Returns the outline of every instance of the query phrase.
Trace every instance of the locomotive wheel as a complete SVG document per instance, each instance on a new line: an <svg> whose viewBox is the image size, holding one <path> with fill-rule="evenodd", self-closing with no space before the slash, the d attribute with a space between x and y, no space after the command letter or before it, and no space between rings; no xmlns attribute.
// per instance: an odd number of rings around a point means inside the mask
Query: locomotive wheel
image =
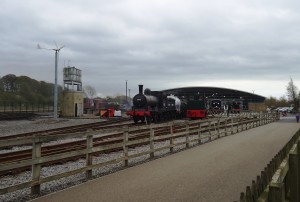
<svg viewBox="0 0 300 202"><path fill-rule="evenodd" d="M155 114L153 116L153 122L156 123L158 122L158 116L159 115Z"/></svg>
<svg viewBox="0 0 300 202"><path fill-rule="evenodd" d="M146 117L147 123L148 124L150 125L151 123L151 119L153 118L149 117Z"/></svg>
<svg viewBox="0 0 300 202"><path fill-rule="evenodd" d="M157 120L159 123L162 119L161 115L158 114L157 116Z"/></svg>
<svg viewBox="0 0 300 202"><path fill-rule="evenodd" d="M139 118L137 117L133 117L134 123L136 123L137 124L139 120Z"/></svg>

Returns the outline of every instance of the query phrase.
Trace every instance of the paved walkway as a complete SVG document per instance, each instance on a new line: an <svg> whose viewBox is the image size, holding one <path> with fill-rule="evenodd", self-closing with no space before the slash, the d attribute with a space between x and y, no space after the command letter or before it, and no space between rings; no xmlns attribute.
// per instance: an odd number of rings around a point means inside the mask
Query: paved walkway
<svg viewBox="0 0 300 202"><path fill-rule="evenodd" d="M67 202L103 202L115 202L119 201L132 202L132 201L145 202L189 201L212 202L231 202L235 200L239 200L240 192L245 190L245 187L250 184L276 154L295 133L300 127L300 123L295 123L294 117L288 117L280 121L246 131L230 136L178 153L146 163L120 171L56 193L39 198L34 202L56 202L60 201Z"/></svg>

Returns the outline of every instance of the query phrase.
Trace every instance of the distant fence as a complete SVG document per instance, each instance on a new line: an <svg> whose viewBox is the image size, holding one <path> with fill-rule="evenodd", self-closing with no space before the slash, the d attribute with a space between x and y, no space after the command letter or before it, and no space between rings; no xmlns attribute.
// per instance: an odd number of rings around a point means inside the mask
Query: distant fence
<svg viewBox="0 0 300 202"><path fill-rule="evenodd" d="M54 108L53 103L38 103L20 102L1 101L0 102L0 112L15 112L19 113L34 112L53 112Z"/></svg>
<svg viewBox="0 0 300 202"><path fill-rule="evenodd" d="M283 148L270 162L258 176L256 180L253 180L251 185L246 187L246 192L242 192L240 196L240 202L299 202L300 200L300 138L300 129L287 144Z"/></svg>
<svg viewBox="0 0 300 202"><path fill-rule="evenodd" d="M0 164L0 172L8 171L26 166L31 166L32 178L30 181L5 187L0 189L0 194L4 194L31 187L31 193L36 194L40 193L40 185L44 183L81 173L86 173L86 178L89 179L92 177L92 170L100 168L109 165L123 162L124 166L128 166L131 159L146 155L153 159L155 152L165 150L168 152L174 152L174 149L180 146L188 148L193 145L197 145L230 135L252 128L267 124L277 120L276 114L267 113L263 114L261 113L256 115L224 118L192 121L179 121L171 123L159 124L128 128L100 130L81 132L70 134L62 134L49 136L43 135L38 135L31 138L22 138L0 141L0 148L5 148L18 145L32 144L32 157L31 159L2 164ZM86 163L82 168L46 177L41 177L41 166L56 161L72 158L85 155ZM67 150L63 153L43 156L42 153L43 144L52 141L63 139L73 139L76 138L84 138L86 143L84 147L72 152ZM121 156L98 163L93 163L93 158L100 152L108 152L112 150L118 150L122 151ZM113 142L103 145L96 144L93 140L100 136L102 138L117 138L119 142ZM145 145L148 149L143 151L131 150L132 146L141 144ZM137 139L137 134L145 133L145 135ZM163 145L157 145L158 142L163 142Z"/></svg>

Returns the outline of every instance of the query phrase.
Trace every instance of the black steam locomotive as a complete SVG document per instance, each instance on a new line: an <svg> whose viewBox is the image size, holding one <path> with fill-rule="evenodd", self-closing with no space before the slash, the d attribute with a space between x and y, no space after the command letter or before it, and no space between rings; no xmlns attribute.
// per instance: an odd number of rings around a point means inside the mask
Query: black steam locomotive
<svg viewBox="0 0 300 202"><path fill-rule="evenodd" d="M181 102L179 98L175 96L170 95L168 96L164 95L161 91L152 91L146 88L143 94L143 85L139 85L139 93L133 97L133 106L131 110L127 111L127 115L132 116L135 123L140 121L145 123L145 121L149 124L152 122L159 122L163 120L168 120L178 118L181 114L181 109L180 111Z"/></svg>

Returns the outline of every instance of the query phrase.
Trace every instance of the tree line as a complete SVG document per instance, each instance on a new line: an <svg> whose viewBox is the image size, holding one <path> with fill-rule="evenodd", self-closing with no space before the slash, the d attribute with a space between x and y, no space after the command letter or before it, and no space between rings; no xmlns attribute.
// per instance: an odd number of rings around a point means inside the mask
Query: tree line
<svg viewBox="0 0 300 202"><path fill-rule="evenodd" d="M0 78L0 101L4 102L19 102L42 103L49 103L53 102L54 90L54 84L43 81L38 81L29 77L25 76L17 76L13 74L9 74ZM62 88L60 85L58 88L59 96L62 92Z"/></svg>
<svg viewBox="0 0 300 202"><path fill-rule="evenodd" d="M286 87L286 96L283 96L278 99L278 98L270 96L269 98L266 98L265 103L267 107L271 108L284 107L289 107L291 106L295 109L292 111L297 112L299 109L299 101L300 93L292 78L290 78L290 80L287 86ZM287 95L287 99L286 97Z"/></svg>

